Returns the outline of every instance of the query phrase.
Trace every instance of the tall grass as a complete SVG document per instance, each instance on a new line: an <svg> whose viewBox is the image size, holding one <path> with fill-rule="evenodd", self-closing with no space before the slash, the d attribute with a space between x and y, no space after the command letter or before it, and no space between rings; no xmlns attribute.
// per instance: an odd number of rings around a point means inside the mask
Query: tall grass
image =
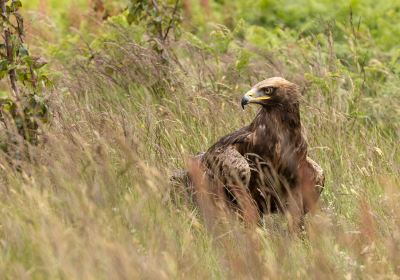
<svg viewBox="0 0 400 280"><path fill-rule="evenodd" d="M142 31L139 27L129 27L119 16L103 25L102 34L95 34L89 49L84 40L73 41L74 46L54 52L51 68L60 74L51 96L52 123L43 125L42 145L29 147L30 160L17 161L5 154L0 155L0 226L0 276L10 279L188 279L262 278L271 279L325 279L400 278L400 226L399 191L400 157L398 148L400 115L399 77L390 66L395 57L384 52L377 46L365 65L360 62L359 56L369 38L352 37L352 26L340 31L335 27L319 35L299 37L270 32L281 47L264 49L251 43L241 35L254 28L232 31L210 26L217 41L209 42L188 32L168 47L169 58L166 62L146 44L137 40ZM278 75L298 83L303 90L302 121L307 134L311 157L323 167L326 175L326 183L317 212L307 217L307 233L303 236L289 235L284 217L267 216L263 227L247 228L239 223L217 223L217 208L206 198L196 205L187 200L185 190L170 183L169 177L177 168L186 168L189 156L206 149L220 137L250 122L255 114L256 108L244 111L239 108L240 97L252 84L264 78ZM342 32L344 39L337 44L330 32Z"/></svg>

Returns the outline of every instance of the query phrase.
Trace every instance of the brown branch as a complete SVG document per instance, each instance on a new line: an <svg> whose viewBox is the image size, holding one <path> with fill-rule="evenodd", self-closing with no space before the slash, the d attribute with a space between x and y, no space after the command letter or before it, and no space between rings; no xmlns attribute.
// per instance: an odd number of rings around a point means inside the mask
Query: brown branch
<svg viewBox="0 0 400 280"><path fill-rule="evenodd" d="M4 38L6 49L8 63L9 65L13 65L14 61L14 54L13 56L14 48L14 47L11 41L10 43L11 36L11 32L9 28L10 27L5 27L4 32ZM14 68L13 68L8 71L11 85L15 97L18 101L19 93L17 85L17 79L16 72ZM0 0L0 6L3 19L4 20L8 19L6 5L6 0Z"/></svg>

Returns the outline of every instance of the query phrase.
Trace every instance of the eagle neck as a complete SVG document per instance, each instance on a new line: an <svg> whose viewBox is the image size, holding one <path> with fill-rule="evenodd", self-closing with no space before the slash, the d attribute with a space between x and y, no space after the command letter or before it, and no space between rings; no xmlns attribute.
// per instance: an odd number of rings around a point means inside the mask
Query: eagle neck
<svg viewBox="0 0 400 280"><path fill-rule="evenodd" d="M260 126L267 127L271 127L270 131L268 131L269 134L274 133L279 133L279 130L282 129L286 130L287 129L294 131L301 128L299 105L300 104L296 103L295 104L285 105L286 106L278 105L269 107L265 106L262 107L253 121L251 125L254 129Z"/></svg>
<svg viewBox="0 0 400 280"><path fill-rule="evenodd" d="M256 117L250 125L249 128L253 134L251 148L251 152L260 156L266 161L271 163L284 173L295 174L297 169L293 164L305 158L307 154L307 145L302 133L299 108L299 104L292 104L292 105L264 107L259 111Z"/></svg>

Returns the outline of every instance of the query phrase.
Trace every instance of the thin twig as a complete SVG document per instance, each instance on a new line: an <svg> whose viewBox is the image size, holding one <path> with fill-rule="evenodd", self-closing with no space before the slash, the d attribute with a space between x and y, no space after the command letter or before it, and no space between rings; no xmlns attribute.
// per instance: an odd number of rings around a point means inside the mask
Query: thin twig
<svg viewBox="0 0 400 280"><path fill-rule="evenodd" d="M159 16L161 19L161 21L156 23L159 35L159 39L162 40L163 40L164 35L163 37L162 22L162 16L159 9L158 4L156 0L152 0L153 6L155 11L158 17Z"/></svg>
<svg viewBox="0 0 400 280"><path fill-rule="evenodd" d="M172 27L174 18L176 14L179 2L179 0L176 0L173 12L169 23L165 34L164 33L163 42L166 40L170 30Z"/></svg>

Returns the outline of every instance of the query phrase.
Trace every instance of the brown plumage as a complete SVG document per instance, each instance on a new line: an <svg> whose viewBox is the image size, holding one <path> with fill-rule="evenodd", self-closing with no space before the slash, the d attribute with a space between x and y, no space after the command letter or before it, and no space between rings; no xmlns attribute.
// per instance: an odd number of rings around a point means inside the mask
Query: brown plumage
<svg viewBox="0 0 400 280"><path fill-rule="evenodd" d="M307 144L302 133L299 106L300 96L298 86L282 78L274 77L263 81L255 85L242 99L242 106L253 103L261 106L254 120L248 125L222 138L211 147L206 153L199 157L201 164L206 171L211 188L217 193L223 196L230 206L238 210L246 220L257 221L263 214L277 212L288 213L293 226L299 225L305 213L312 209L317 201L324 184L324 177L322 169L312 160L307 155Z"/></svg>

